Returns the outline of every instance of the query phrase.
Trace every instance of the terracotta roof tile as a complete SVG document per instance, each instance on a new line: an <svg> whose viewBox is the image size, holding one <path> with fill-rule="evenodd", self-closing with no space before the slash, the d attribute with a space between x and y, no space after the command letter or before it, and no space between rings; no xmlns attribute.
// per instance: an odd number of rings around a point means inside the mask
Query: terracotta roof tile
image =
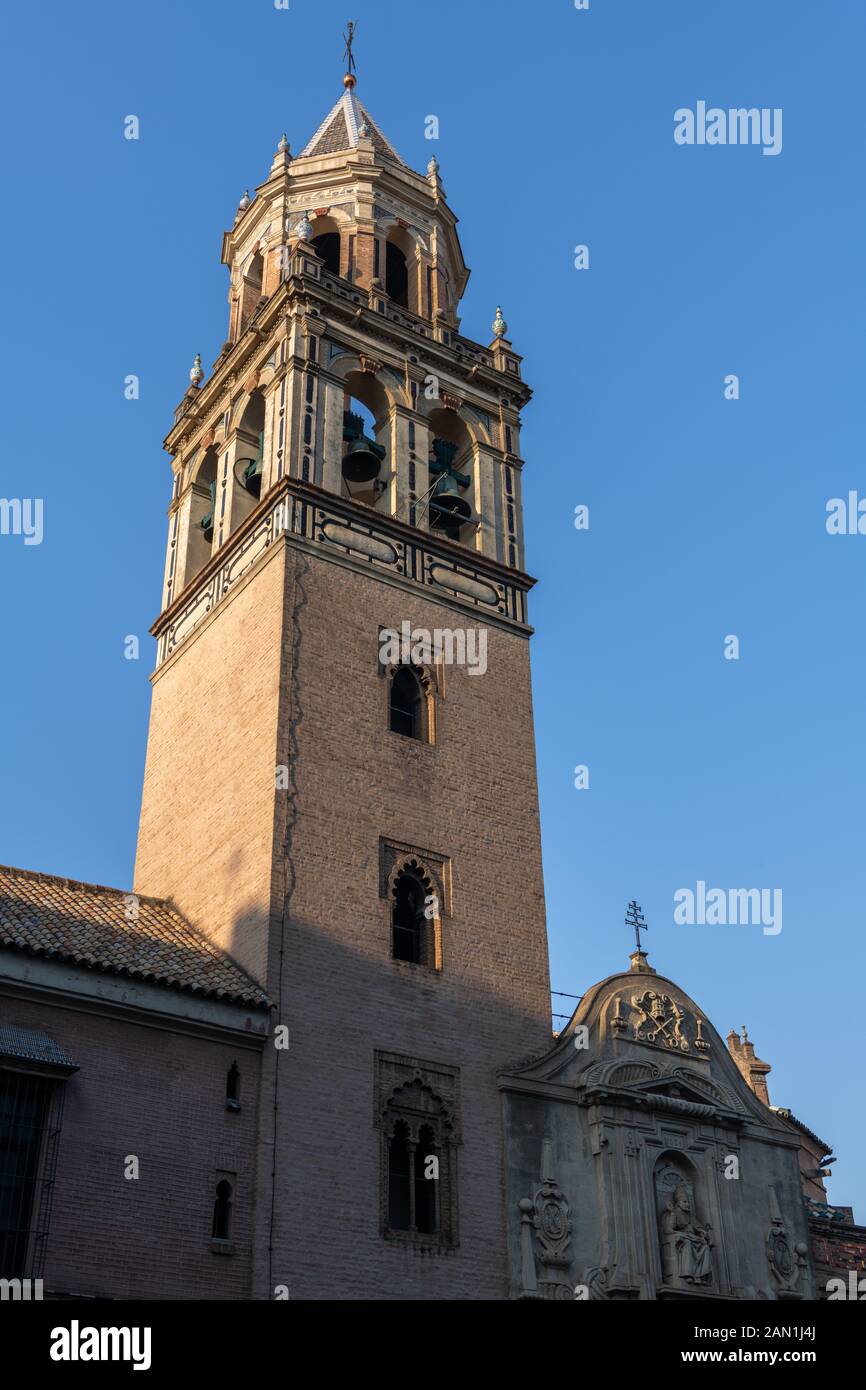
<svg viewBox="0 0 866 1390"><path fill-rule="evenodd" d="M257 1007L267 1007L267 996L251 977L229 956L183 918L169 901L139 896L133 920L127 920L133 895L119 890L0 865L0 948L17 949L204 995L228 999Z"/></svg>

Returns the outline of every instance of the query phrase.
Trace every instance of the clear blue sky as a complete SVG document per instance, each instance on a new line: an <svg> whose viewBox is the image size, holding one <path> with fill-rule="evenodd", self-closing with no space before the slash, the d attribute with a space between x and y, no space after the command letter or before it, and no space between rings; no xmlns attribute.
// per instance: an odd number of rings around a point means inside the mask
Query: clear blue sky
<svg viewBox="0 0 866 1390"><path fill-rule="evenodd" d="M596 0L581 14L570 1L409 4L389 0L295 0L281 13L268 0L69 4L20 4L5 15L8 54L0 98L6 140L3 379L8 388L0 494L44 498L44 544L0 536L3 644L0 860L122 887L130 884L146 735L152 644L163 562L170 468L160 446L196 350L209 367L227 334L226 276L218 251L242 191L263 180L282 129L299 150L341 91L341 31L350 16L358 22L359 94L407 161L423 169L435 148L473 274L464 304L463 332L485 341L500 301L536 396L525 417L528 566L540 579L532 607L541 803L554 987L576 993L626 963L625 903L636 896L648 916L650 959L692 993L722 1033L745 1022L772 1071L770 1091L842 1153L831 1195L866 1212L860 983L863 963L864 718L863 573L866 537L828 537L825 502L866 484L863 462L864 220L862 77L866 8L860 0L825 3ZM673 142L674 110L697 103L783 108L783 153L770 159L753 147L680 147ZM711 886L783 889L783 931L673 924L673 893L701 880ZM142 636L142 661L123 660L123 638ZM122 139L123 117L140 116L140 142ZM740 375L741 400L723 399L725 374ZM590 505L590 531L574 531L575 504ZM590 270L573 269L575 244L590 245ZM124 400L126 374L141 376L141 400ZM574 764L589 765L590 790L573 789ZM723 659L723 639L738 634L741 660ZM424 140L426 115L439 115L441 139Z"/></svg>

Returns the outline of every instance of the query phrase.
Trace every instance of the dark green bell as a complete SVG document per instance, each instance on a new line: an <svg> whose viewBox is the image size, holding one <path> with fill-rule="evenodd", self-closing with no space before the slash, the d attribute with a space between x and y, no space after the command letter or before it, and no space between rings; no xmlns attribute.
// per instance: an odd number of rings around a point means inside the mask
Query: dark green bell
<svg viewBox="0 0 866 1390"><path fill-rule="evenodd" d="M262 457L256 459L243 459L239 460L237 468L240 475L241 484L257 501L261 495L263 468Z"/></svg>
<svg viewBox="0 0 866 1390"><path fill-rule="evenodd" d="M364 434L364 423L363 418L348 411L344 413L343 439L349 444L342 462L342 474L348 483L368 483L377 477L386 454L385 448L377 444Z"/></svg>
<svg viewBox="0 0 866 1390"><path fill-rule="evenodd" d="M443 529L463 524L471 518L472 510L469 503L459 492L458 475L451 473L442 476L436 481L430 504L430 524Z"/></svg>
<svg viewBox="0 0 866 1390"><path fill-rule="evenodd" d="M438 476L433 489L429 507L430 526L441 530L452 539L459 539L460 527L472 518L471 504L460 494L460 488L469 486L471 479L469 475L457 472L454 466L458 446L444 439L433 439L432 444L432 457L430 463L431 476Z"/></svg>
<svg viewBox="0 0 866 1390"><path fill-rule="evenodd" d="M209 485L210 498L211 504L209 512L204 516L199 524L203 532L205 541L209 544L212 542L214 531L214 520L216 493L216 481L212 481Z"/></svg>
<svg viewBox="0 0 866 1390"><path fill-rule="evenodd" d="M257 500L261 497L263 473L264 432L258 434L258 450L255 458L249 457L237 458L234 467L234 475L237 483L241 486Z"/></svg>

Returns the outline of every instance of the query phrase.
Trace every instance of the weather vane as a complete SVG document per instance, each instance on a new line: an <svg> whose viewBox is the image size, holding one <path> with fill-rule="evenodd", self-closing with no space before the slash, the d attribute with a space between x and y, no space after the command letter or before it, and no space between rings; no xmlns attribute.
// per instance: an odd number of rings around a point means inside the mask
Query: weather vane
<svg viewBox="0 0 866 1390"><path fill-rule="evenodd" d="M638 952L643 951L639 934L640 930L648 931L648 928L639 904L633 899L629 904L625 921L627 925L634 926L636 944Z"/></svg>
<svg viewBox="0 0 866 1390"><path fill-rule="evenodd" d="M344 55L347 62L347 76L354 77L356 70L356 65L353 53L353 46L356 26L354 22L348 21L348 32L343 35L345 43L345 51Z"/></svg>

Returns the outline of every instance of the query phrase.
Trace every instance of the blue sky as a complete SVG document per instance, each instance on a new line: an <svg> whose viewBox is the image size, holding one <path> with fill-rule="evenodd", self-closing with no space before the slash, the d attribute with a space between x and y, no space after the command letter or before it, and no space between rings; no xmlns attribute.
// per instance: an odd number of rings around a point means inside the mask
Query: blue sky
<svg viewBox="0 0 866 1390"><path fill-rule="evenodd" d="M841 1152L831 1197L866 1210L859 1004L847 985L863 969L863 537L826 534L826 501L865 486L861 403L864 326L861 66L866 20L861 0L811 6L768 0L698 6L693 0L594 0L584 14L570 0L424 5L362 0L354 4L361 97L407 161L422 169L435 149L472 272L462 331L485 342L499 302L535 393L523 432L528 566L541 581L533 597L535 700L553 987L576 993L625 964L630 942L624 907L635 896L648 916L650 960L690 991L720 1031L747 1023L760 1055L773 1064L770 1091ZM159 603L170 473L161 445L196 350L209 366L227 335L226 277L218 252L242 191L263 180L282 129L299 150L339 94L347 0L293 0L285 13L265 1L149 5L30 3L6 15L9 55L0 100L7 138L3 374L8 389L0 495L44 498L44 544L0 536L4 653L0 860L122 887L130 884L147 723L152 645L146 634ZM697 104L783 108L783 151L674 144L674 111ZM673 894L702 880L712 887L782 889L784 927L675 925ZM122 659L126 634L142 636L142 661ZM140 116L141 141L122 139L123 116ZM140 375L141 399L124 400L126 374ZM590 246L590 269L573 269L575 244ZM573 529L575 505L590 506L590 530ZM574 790L574 765L589 766L590 789ZM727 374L740 376L740 400L723 399ZM740 637L740 660L723 659L726 635ZM423 138L427 115L439 115L440 140Z"/></svg>

